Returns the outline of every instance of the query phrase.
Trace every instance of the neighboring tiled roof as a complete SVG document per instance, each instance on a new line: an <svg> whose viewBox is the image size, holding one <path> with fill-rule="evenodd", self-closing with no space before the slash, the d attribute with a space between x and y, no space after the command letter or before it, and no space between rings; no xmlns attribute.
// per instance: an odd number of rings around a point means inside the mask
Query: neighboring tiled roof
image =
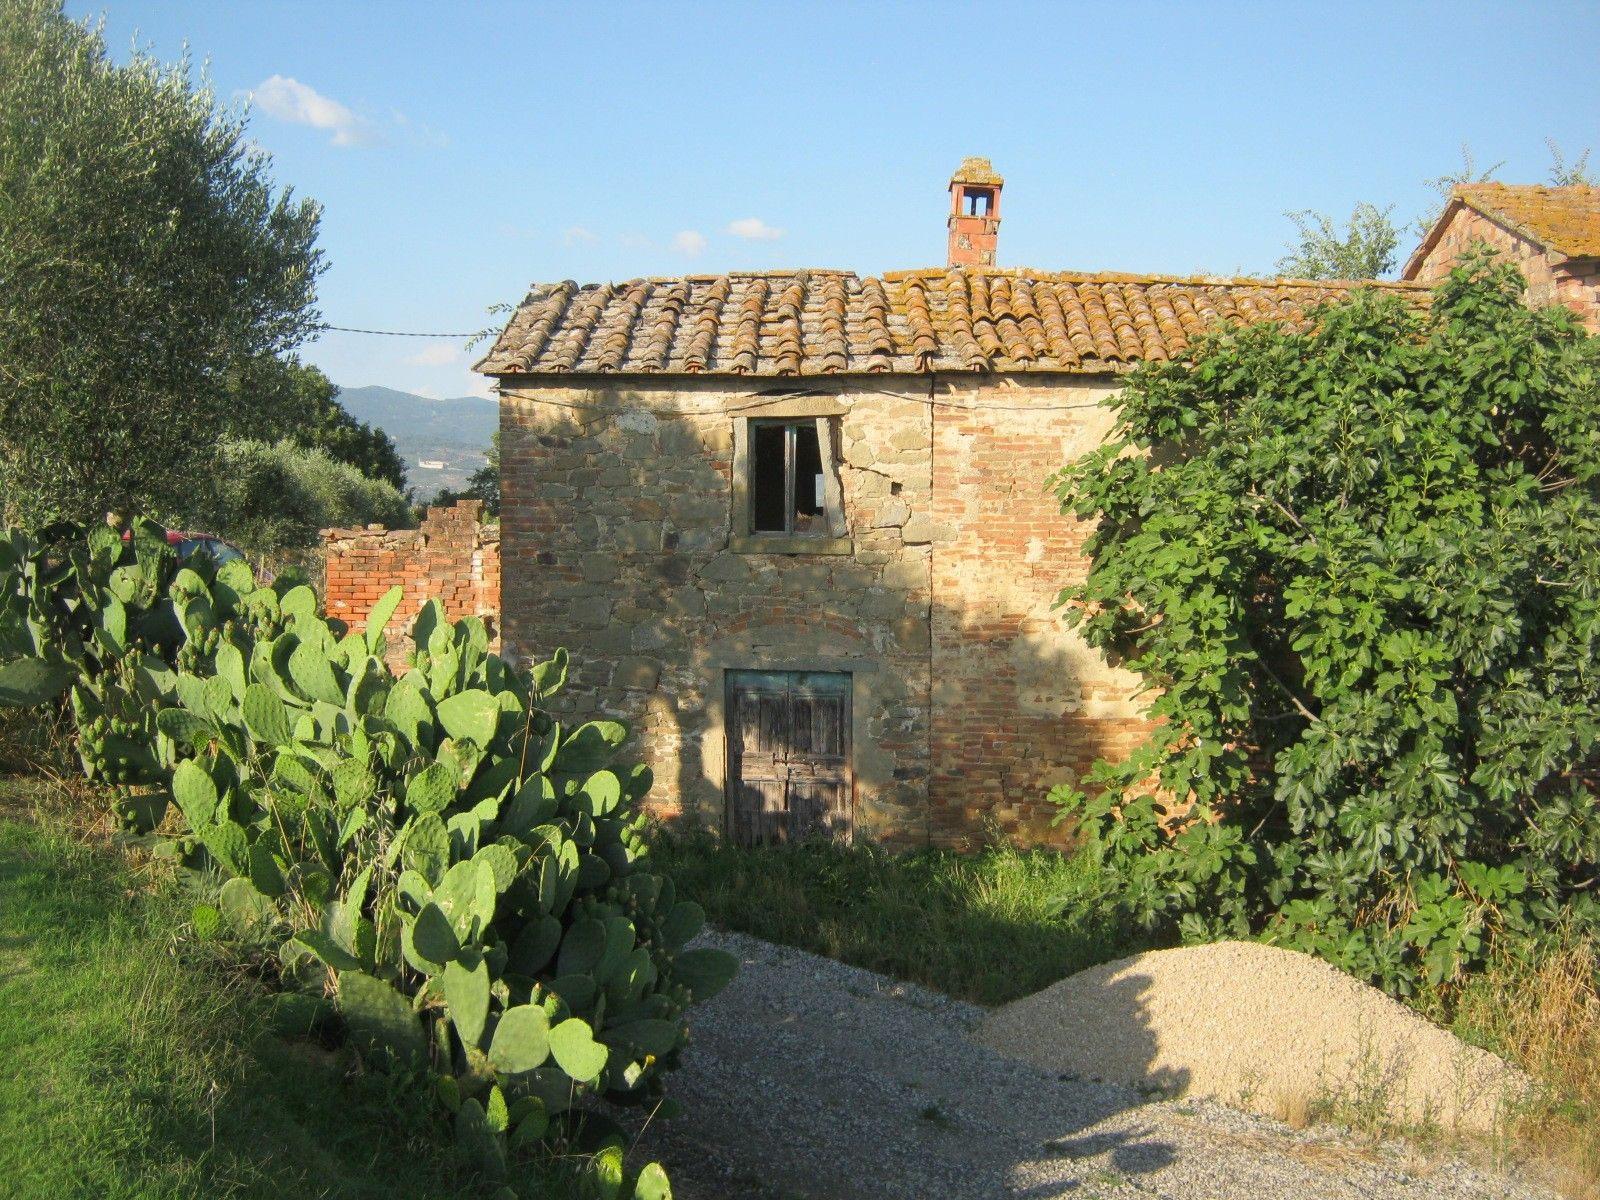
<svg viewBox="0 0 1600 1200"><path fill-rule="evenodd" d="M1407 263L1401 278L1411 277L1441 237L1450 217L1464 204L1492 220L1548 249L1570 258L1600 256L1600 188L1583 185L1560 187L1480 183L1457 186L1452 192L1449 204Z"/></svg>
<svg viewBox="0 0 1600 1200"><path fill-rule="evenodd" d="M534 286L476 370L502 376L580 373L784 375L979 370L1092 373L1177 354L1197 332L1220 321L1303 323L1308 308L1349 294L1351 283L1094 274L1056 274L1024 270L952 268L886 274L881 280L837 271L801 271L651 279L580 287L572 282ZM1375 284L1380 288L1420 294L1413 284Z"/></svg>

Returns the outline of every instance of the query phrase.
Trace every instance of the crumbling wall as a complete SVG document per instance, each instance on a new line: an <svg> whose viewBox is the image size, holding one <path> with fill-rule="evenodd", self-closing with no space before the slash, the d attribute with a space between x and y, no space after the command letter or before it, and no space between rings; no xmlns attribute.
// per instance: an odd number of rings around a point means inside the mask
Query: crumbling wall
<svg viewBox="0 0 1600 1200"><path fill-rule="evenodd" d="M484 618L489 628L492 648L499 648L501 566L499 526L482 524L482 501L465 499L449 507L430 508L419 529L393 530L372 524L362 529L324 529L325 576L325 614L360 629L374 604L395 584L405 589L403 599L386 628L390 665L398 667L412 647L407 631L426 600L439 598L452 621L468 615Z"/></svg>

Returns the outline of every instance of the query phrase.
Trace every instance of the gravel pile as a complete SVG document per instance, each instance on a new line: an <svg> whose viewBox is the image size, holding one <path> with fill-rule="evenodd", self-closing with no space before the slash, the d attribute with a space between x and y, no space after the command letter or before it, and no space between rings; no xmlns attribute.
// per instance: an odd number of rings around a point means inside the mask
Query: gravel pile
<svg viewBox="0 0 1600 1200"><path fill-rule="evenodd" d="M1256 943L1227 942L1137 955L1082 972L994 1012L980 1027L979 1040L1004 1054L1053 1070L1179 1095L1204 1096L1271 1115L1293 1117L1320 1106L1372 1115L1386 1114L1391 1121L1481 1133L1504 1130L1509 1113L1531 1084L1526 1076L1497 1057L1467 1045L1379 991L1306 954Z"/></svg>
<svg viewBox="0 0 1600 1200"><path fill-rule="evenodd" d="M704 939L737 955L742 970L730 988L691 1014L691 1042L668 1088L685 1110L677 1119L648 1121L631 1159L659 1158L668 1168L678 1200L997 1200L1129 1200L1154 1197L1176 1200L1553 1200L1553 1194L1523 1179L1421 1154L1403 1143L1367 1147L1326 1126L1302 1130L1206 1101L1154 1101L1133 1088L1093 1082L1001 1055L971 1036L989 1014L983 1009L840 963L737 935L714 933Z"/></svg>

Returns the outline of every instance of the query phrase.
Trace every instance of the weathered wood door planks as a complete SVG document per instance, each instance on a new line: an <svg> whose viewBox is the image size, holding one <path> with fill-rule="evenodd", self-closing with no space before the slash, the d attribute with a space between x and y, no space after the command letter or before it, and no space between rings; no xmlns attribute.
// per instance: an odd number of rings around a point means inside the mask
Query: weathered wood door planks
<svg viewBox="0 0 1600 1200"><path fill-rule="evenodd" d="M729 671L727 677L728 747L727 832L734 842L746 845L791 842L818 835L848 842L852 834L853 784L850 754L850 675L841 673Z"/></svg>

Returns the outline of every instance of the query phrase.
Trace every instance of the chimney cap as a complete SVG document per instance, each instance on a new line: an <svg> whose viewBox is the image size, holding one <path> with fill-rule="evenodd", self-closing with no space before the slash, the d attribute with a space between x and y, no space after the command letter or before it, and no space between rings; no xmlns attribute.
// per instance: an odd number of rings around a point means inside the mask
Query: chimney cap
<svg viewBox="0 0 1600 1200"><path fill-rule="evenodd" d="M961 165L951 178L951 184L975 184L999 187L1004 185L1003 177L994 172L990 160L985 157L968 157L962 160Z"/></svg>

